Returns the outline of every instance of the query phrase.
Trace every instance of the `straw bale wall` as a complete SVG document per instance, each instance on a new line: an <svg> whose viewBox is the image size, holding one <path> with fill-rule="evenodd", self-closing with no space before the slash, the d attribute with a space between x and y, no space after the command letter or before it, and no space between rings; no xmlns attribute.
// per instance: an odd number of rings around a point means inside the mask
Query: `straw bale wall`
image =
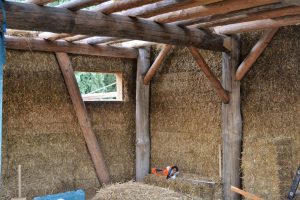
<svg viewBox="0 0 300 200"><path fill-rule="evenodd" d="M212 88L208 80L198 67L189 51L185 48L175 48L165 61L152 81L151 90L150 118L151 142L151 163L152 167L165 167L169 165L176 165L184 172L193 174L197 174L203 177L218 178L219 174L218 167L219 169L218 147L221 141L221 101L219 97ZM220 78L221 72L221 53L206 51L201 51L202 55L209 65L214 73ZM159 51L159 48L153 50L151 58L155 58Z"/></svg>
<svg viewBox="0 0 300 200"><path fill-rule="evenodd" d="M253 193L265 199L275 200L284 199L287 195L294 175L300 163L300 58L300 26L294 26L280 29L268 47L243 80L241 85L242 93L242 112L244 124L243 127L244 140L242 165L243 169L243 183L245 190ZM245 57L260 36L260 33L253 33L249 34L243 34L243 57Z"/></svg>
<svg viewBox="0 0 300 200"><path fill-rule="evenodd" d="M4 70L4 90L3 153L3 175L0 198L4 200L17 196L17 168L18 164L22 165L23 194L29 199L34 196L67 191L79 188L90 190L96 190L99 186L94 169L67 90L60 70L55 58L54 54L49 53L18 51L7 51L7 63ZM75 70L102 72L123 72L124 102L103 102L87 104L87 109L92 123L93 129L101 146L112 177L113 181L123 181L130 180L134 177L135 127L134 119L135 101L135 72L136 60L131 60L95 57L89 56L70 56L71 60Z"/></svg>

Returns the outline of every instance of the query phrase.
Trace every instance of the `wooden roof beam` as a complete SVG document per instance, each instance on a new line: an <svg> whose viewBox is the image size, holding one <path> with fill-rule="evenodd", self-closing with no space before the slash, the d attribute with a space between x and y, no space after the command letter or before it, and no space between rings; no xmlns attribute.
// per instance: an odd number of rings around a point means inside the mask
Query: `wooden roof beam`
<svg viewBox="0 0 300 200"><path fill-rule="evenodd" d="M27 0L24 2L29 3L30 3L42 6L55 1L56 0Z"/></svg>
<svg viewBox="0 0 300 200"><path fill-rule="evenodd" d="M216 2L222 0L180 0L182 1L174 0L163 0L165 1L160 1L156 3L153 3L136 8L130 9L127 10L121 13L122 15L129 16L134 16L143 17L145 18L164 13L169 12L176 10L183 9L195 6ZM99 5L98 8L92 9L92 11L105 11L105 7L107 7L113 3L111 2L106 4L108 4L108 5L102 4L104 5ZM70 38L66 39L66 41L77 41L79 37L74 36L74 39L71 35ZM60 38L62 37L58 34L53 33L53 37L52 35L51 38ZM63 7L72 10L67 6L60 5L59 7ZM99 36L99 43L103 43ZM94 39L93 40L94 45L96 41L95 39ZM107 37L104 37L105 41ZM144 2L142 3L146 3L148 2ZM115 40L111 40L109 41L113 41ZM89 1L91 0L86 0ZM115 1L114 4L116 3Z"/></svg>
<svg viewBox="0 0 300 200"><path fill-rule="evenodd" d="M115 47L104 45L90 45L82 43L70 43L63 41L54 41L52 42L41 39L37 39L23 38L12 36L6 36L5 40L6 40L6 49L25 50L34 51L57 52L62 52L74 54L102 56L111 57L127 58L136 59L137 57L137 51L136 49L121 47Z"/></svg>
<svg viewBox="0 0 300 200"><path fill-rule="evenodd" d="M100 13L96 13L82 10L75 12L70 11L66 9L53 7L42 7L31 4L18 3L14 2L3 2L6 8L7 20L7 24L8 28L24 30L51 31L50 32L74 34L91 35L101 35L131 39L148 41L183 46L193 45L198 48L219 51L223 51L227 50L224 46L225 42L224 36L211 33L203 30L190 28L182 28L175 25L164 24L160 24L147 20L111 14L107 15ZM0 20L2 20L2 13L0 16Z"/></svg>
<svg viewBox="0 0 300 200"><path fill-rule="evenodd" d="M153 77L167 56L170 51L171 51L172 47L172 45L164 45L163 49L162 49L157 57L147 72L144 78L144 81L143 81L145 85L149 85L150 82Z"/></svg>
<svg viewBox="0 0 300 200"><path fill-rule="evenodd" d="M144 18L148 18L153 16L162 14L183 9L190 8L196 6L203 5L220 1L222 0L163 0L165 1L160 1L156 3L154 3L137 8L133 9L130 9L121 13L122 14L128 16L136 16Z"/></svg>
<svg viewBox="0 0 300 200"><path fill-rule="evenodd" d="M230 34L246 32L259 30L268 29L279 28L277 27L292 25L299 24L300 22L300 15L291 15L293 16L288 16L271 19L258 20L254 21L239 23L222 26L215 27L214 29L216 33L223 34Z"/></svg>
<svg viewBox="0 0 300 200"><path fill-rule="evenodd" d="M188 47L196 62L199 67L203 72L210 82L212 86L220 97L223 103L227 104L229 101L229 96L226 90L225 90L220 82L210 69L209 67L202 56L199 52L197 48L191 46L189 47Z"/></svg>
<svg viewBox="0 0 300 200"><path fill-rule="evenodd" d="M274 28L276 29L273 29L265 31L265 32L259 40L254 46L251 50L247 57L245 59L240 65L237 70L236 74L235 79L239 81L243 79L243 78L253 65L266 48L271 41L273 37L276 33L278 30L278 28Z"/></svg>
<svg viewBox="0 0 300 200"><path fill-rule="evenodd" d="M200 6L169 13L164 14L160 15L150 18L151 20L162 23L167 23L194 18L213 15L232 12L233 11L245 9L274 3L278 3L280 1L278 0L253 0L249 1L233 0L225 0L227 1L222 1L217 3L211 4L209 4L205 6Z"/></svg>
<svg viewBox="0 0 300 200"><path fill-rule="evenodd" d="M281 17L285 16L294 15L300 14L300 6L288 6L290 7L285 7L271 10L252 13L242 15L217 21L212 21L214 22L206 23L204 26L203 24L199 25L192 26L192 27L197 28L205 28L209 27L226 25L230 24L246 22L251 21L267 19Z"/></svg>
<svg viewBox="0 0 300 200"><path fill-rule="evenodd" d="M122 0L118 1L110 1L102 4L93 9L93 11L97 12L101 12L107 14L109 14L133 8L160 1L161 0Z"/></svg>
<svg viewBox="0 0 300 200"><path fill-rule="evenodd" d="M56 7L64 8L74 11L80 10L80 9L95 5L108 1L109 0L71 0L73 1L66 2L59 5Z"/></svg>
<svg viewBox="0 0 300 200"><path fill-rule="evenodd" d="M282 8L289 5L282 3L274 3L276 4L271 4L250 8L239 10L231 11L233 12L219 14L206 16L202 17L193 18L191 19L173 22L172 24L176 24L185 26L198 27L196 28L203 27L209 27L211 23L222 21L231 18L238 18L242 16L257 12L263 11L274 10L272 9Z"/></svg>

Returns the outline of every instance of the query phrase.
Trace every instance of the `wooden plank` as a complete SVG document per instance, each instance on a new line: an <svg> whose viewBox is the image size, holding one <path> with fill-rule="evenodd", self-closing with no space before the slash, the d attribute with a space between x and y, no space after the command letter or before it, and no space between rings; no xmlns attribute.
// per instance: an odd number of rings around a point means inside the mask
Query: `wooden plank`
<svg viewBox="0 0 300 200"><path fill-rule="evenodd" d="M205 75L209 80L212 86L220 97L223 103L225 103L225 104L229 102L229 96L228 94L222 86L220 82L210 69L204 59L199 52L195 47L188 47L196 62L199 67L203 72Z"/></svg>
<svg viewBox="0 0 300 200"><path fill-rule="evenodd" d="M144 83L145 85L149 85L150 82L153 77L158 69L161 65L162 63L165 59L168 54L171 50L172 49L172 45L165 45L153 63L150 68L147 72L144 78Z"/></svg>
<svg viewBox="0 0 300 200"><path fill-rule="evenodd" d="M88 35L102 35L106 36L140 40L156 42L184 46L192 44L198 48L202 48L211 50L222 51L227 49L223 46L224 36L213 34L203 30L187 28L182 28L175 25L171 25L167 24L163 25L150 21L142 19L135 19L124 16L112 14L108 15L82 10L76 12L72 12L66 9L51 7L42 7L30 4L11 2L3 2L6 8L7 22L7 27L13 29L28 30L47 31L51 32ZM2 13L0 16L0 20L2 20Z"/></svg>
<svg viewBox="0 0 300 200"><path fill-rule="evenodd" d="M145 74L149 68L150 64L150 48L144 49L139 49L139 54L137 62L137 66L136 89L136 181L140 182L143 181L144 177L149 174L150 170L150 130L149 117L150 85L143 85L143 78Z"/></svg>
<svg viewBox="0 0 300 200"><path fill-rule="evenodd" d="M268 4L277 3L280 1L278 0L253 0L249 1L233 0L228 0L224 1L212 4L209 4L205 6L200 6L196 7L169 13L164 14L150 18L152 20L162 23L167 23L194 18L206 16L219 14L232 12L232 11L245 9L253 7L255 7Z"/></svg>
<svg viewBox="0 0 300 200"><path fill-rule="evenodd" d="M57 52L62 52L74 54L89 55L102 56L109 57L132 58L137 58L137 50L123 47L117 47L102 45L94 45L92 46L87 44L79 43L70 43L63 41L58 41L48 42L41 39L37 39L23 38L11 36L6 36L6 48L10 49L33 51Z"/></svg>
<svg viewBox="0 0 300 200"><path fill-rule="evenodd" d="M231 185L231 189L232 191L242 195L247 198L251 200L263 200L263 199L256 196L255 195L248 192L242 190L236 187L232 186Z"/></svg>
<svg viewBox="0 0 300 200"><path fill-rule="evenodd" d="M137 7L148 4L157 2L161 0L121 0L119 1L110 1L102 4L93 9L93 11L100 12L107 14L109 14L120 11L125 10L132 8Z"/></svg>
<svg viewBox="0 0 300 200"><path fill-rule="evenodd" d="M107 184L111 181L108 169L106 165L104 157L99 145L96 137L92 129L92 125L88 116L86 108L81 96L77 82L68 55L65 53L56 53L56 57L64 78L65 82L73 104L74 109L80 125L82 131L90 154L96 171L97 176L101 184Z"/></svg>
<svg viewBox="0 0 300 200"><path fill-rule="evenodd" d="M157 15L170 12L179 10L189 8L196 6L203 5L220 1L222 0L179 0L181 1L175 0L163 0L165 1L160 1L156 3L154 3L137 8L133 9L130 9L121 13L124 15L129 16L136 16L140 17L147 18Z"/></svg>
<svg viewBox="0 0 300 200"><path fill-rule="evenodd" d="M289 6L291 7L286 7L272 10L266 11L257 12L244 15L237 17L230 18L216 22L207 24L204 26L195 26L199 28L201 27L203 28L215 26L221 26L230 24L246 22L258 20L268 19L286 16L295 15L299 15L300 13L300 7L298 6Z"/></svg>
<svg viewBox="0 0 300 200"><path fill-rule="evenodd" d="M239 66L236 73L235 78L237 80L242 80L243 78L253 65L266 48L271 41L273 37L276 33L278 30L278 28L274 29L273 29L265 31L265 32L259 40L254 46L251 50L247 57L244 60Z"/></svg>
<svg viewBox="0 0 300 200"><path fill-rule="evenodd" d="M242 137L242 122L241 113L240 86L240 82L234 79L236 69L239 63L240 53L240 48L239 37L235 36L232 40L232 48L231 46L232 51L229 53L223 53L222 58L222 77L223 87L229 92L230 96L230 100L228 104L222 104L222 138L223 148L222 152L223 166L222 178L223 186L223 200L240 200L240 195L231 192L231 185L236 185L234 186L240 187L240 179L241 175L240 172L240 168Z"/></svg>
<svg viewBox="0 0 300 200"><path fill-rule="evenodd" d="M222 26L216 27L214 29L216 33L223 34L230 34L246 32L259 30L266 29L272 29L277 28L283 26L294 25L300 23L300 15L293 15L295 16L290 16L282 17L271 19L258 20L254 21L240 23Z"/></svg>
<svg viewBox="0 0 300 200"><path fill-rule="evenodd" d="M64 8L74 11L80 10L80 9L84 8L98 4L108 1L109 0L71 0L73 1L66 2L57 6L57 7Z"/></svg>
<svg viewBox="0 0 300 200"><path fill-rule="evenodd" d="M116 80L117 96L117 100L122 101L123 99L123 84L122 79L123 81L122 74L123 73L118 73L114 74L116 75Z"/></svg>

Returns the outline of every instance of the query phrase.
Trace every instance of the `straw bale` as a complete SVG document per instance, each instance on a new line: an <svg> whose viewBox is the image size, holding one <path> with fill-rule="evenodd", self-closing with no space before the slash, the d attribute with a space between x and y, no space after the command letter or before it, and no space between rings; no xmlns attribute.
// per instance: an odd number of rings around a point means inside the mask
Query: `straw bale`
<svg viewBox="0 0 300 200"><path fill-rule="evenodd" d="M300 70L300 26L293 26L289 27L281 28L267 48L245 77L241 83L242 98L243 128L244 139L242 164L244 177L243 178L244 189L266 199L283 199L287 194L294 174L299 164L300 158ZM243 53L244 58L260 36L260 32L255 33L242 34ZM278 144L277 140L281 141Z"/></svg>
<svg viewBox="0 0 300 200"><path fill-rule="evenodd" d="M291 182L292 178L290 173L292 170L292 166L288 164L291 160L292 156L292 143L291 138L279 137L277 138L266 138L264 139L260 138L258 142L256 138L248 138L246 142L250 145L247 147L247 151L243 155L244 157L242 167L244 171L244 186L246 190L261 197L265 199L284 199L287 195Z"/></svg>
<svg viewBox="0 0 300 200"><path fill-rule="evenodd" d="M176 179L172 180L150 174L145 179L145 183L158 186L165 188L169 188L175 191L177 191L181 193L187 194L207 200L213 200L222 199L222 186L219 179L214 180L207 178L200 177L199 175L195 174L189 174L185 173L183 174L181 173ZM200 181L214 182L214 184L205 183Z"/></svg>
<svg viewBox="0 0 300 200"><path fill-rule="evenodd" d="M198 199L200 200L200 198L195 197L188 195L182 194L174 191L170 189L162 188L157 186L153 186L141 183L134 182L130 181L125 183L107 186L99 190L98 193L92 200L150 200L154 199L161 200L168 200L172 199L176 200L177 199L184 200L193 199L197 200Z"/></svg>
<svg viewBox="0 0 300 200"><path fill-rule="evenodd" d="M17 196L17 165L22 164L23 193L29 200L34 196L62 192L79 188L95 191L99 186L93 166L69 96L62 76L54 55L49 53L22 51L9 51L7 53L7 63L4 68L4 85L3 156L3 176L0 195L0 199L9 199ZM81 70L103 72L122 72L124 81L123 87L125 102L103 102L87 104L87 110L92 122L93 129L101 146L112 177L113 181L124 181L131 180L134 176L135 127L134 120L134 108L135 88L134 84L135 64L132 60L86 56L71 56L70 57L75 70Z"/></svg>
<svg viewBox="0 0 300 200"><path fill-rule="evenodd" d="M29 31L21 30L11 29L7 29L6 34L7 35L12 36L16 36L30 38L38 37L38 36L40 32L36 31Z"/></svg>
<svg viewBox="0 0 300 200"><path fill-rule="evenodd" d="M210 83L198 67L190 53L186 48L176 48L168 56L160 68L152 81L151 88L151 105L150 109L151 131L151 163L152 167L165 166L176 164L182 172L197 174L205 177L218 178L218 145L220 144L221 122L221 102L218 96L210 85ZM221 72L221 54L215 52L201 51L204 58L208 63L214 73L220 78ZM156 48L152 52L151 58L154 59L159 52L160 48Z"/></svg>

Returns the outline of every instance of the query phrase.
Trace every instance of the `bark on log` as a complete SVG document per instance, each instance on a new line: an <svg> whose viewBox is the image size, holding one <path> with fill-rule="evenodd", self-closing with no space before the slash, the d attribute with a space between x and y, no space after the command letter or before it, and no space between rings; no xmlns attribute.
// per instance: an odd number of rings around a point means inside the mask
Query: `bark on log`
<svg viewBox="0 0 300 200"><path fill-rule="evenodd" d="M150 85L143 85L143 78L145 74L149 68L150 64L150 52L149 48L145 49L139 49L139 54L137 62L137 67L136 90L136 181L140 182L143 181L144 177L149 174L150 170L150 136L149 113Z"/></svg>
<svg viewBox="0 0 300 200"><path fill-rule="evenodd" d="M77 117L82 131L88 148L90 154L95 168L97 176L101 184L106 184L110 183L111 179L110 180L109 172L107 167L102 153L96 137L92 129L92 125L88 116L86 108L81 96L71 63L67 54L65 53L56 53L56 57L58 61L61 70L69 93L74 107L75 112Z"/></svg>
<svg viewBox="0 0 300 200"><path fill-rule="evenodd" d="M144 84L148 86L151 80L155 74L157 70L158 70L162 63L165 59L168 54L171 50L172 49L172 45L165 45L153 63L150 68L147 72L144 78Z"/></svg>
<svg viewBox="0 0 300 200"><path fill-rule="evenodd" d="M242 124L241 113L240 86L240 82L235 80L235 72L237 67L239 63L240 51L240 46L239 39L236 35L232 40L232 45L230 54L223 53L222 58L222 74L223 86L229 93L230 100L228 104L222 104L222 126L223 158L223 174L222 172L223 180L223 200L239 200L241 196L235 193L231 192L231 185L235 186L240 187L241 168L240 168L242 137Z"/></svg>
<svg viewBox="0 0 300 200"><path fill-rule="evenodd" d="M278 31L278 27L277 29L273 29L265 31L265 32L259 40L251 50L247 57L245 59L239 66L236 72L236 74L235 79L239 81L242 80L245 75L250 69L259 57L260 56L271 41L273 37L276 33Z"/></svg>
<svg viewBox="0 0 300 200"><path fill-rule="evenodd" d="M137 59L137 51L136 49L121 47L117 47L101 45L95 45L91 46L91 45L80 43L70 43L63 41L58 41L48 42L41 39L35 39L23 38L11 36L6 36L6 46L8 49L12 49L32 51L58 52L62 52L74 54L89 55L102 56L111 57L130 58Z"/></svg>
<svg viewBox="0 0 300 200"><path fill-rule="evenodd" d="M173 25L163 25L143 19L138 19L114 14L108 15L81 10L76 12L73 12L63 8L47 7L42 7L31 4L18 3L14 2L4 2L7 13L7 26L12 29L31 30L46 31L62 33L89 35L101 35L148 41L187 46L188 45L193 45L197 47L211 50L222 51L226 50L223 45L224 37L216 34L209 33L205 31L197 29L183 28ZM2 18L2 13L1 16L0 21Z"/></svg>

